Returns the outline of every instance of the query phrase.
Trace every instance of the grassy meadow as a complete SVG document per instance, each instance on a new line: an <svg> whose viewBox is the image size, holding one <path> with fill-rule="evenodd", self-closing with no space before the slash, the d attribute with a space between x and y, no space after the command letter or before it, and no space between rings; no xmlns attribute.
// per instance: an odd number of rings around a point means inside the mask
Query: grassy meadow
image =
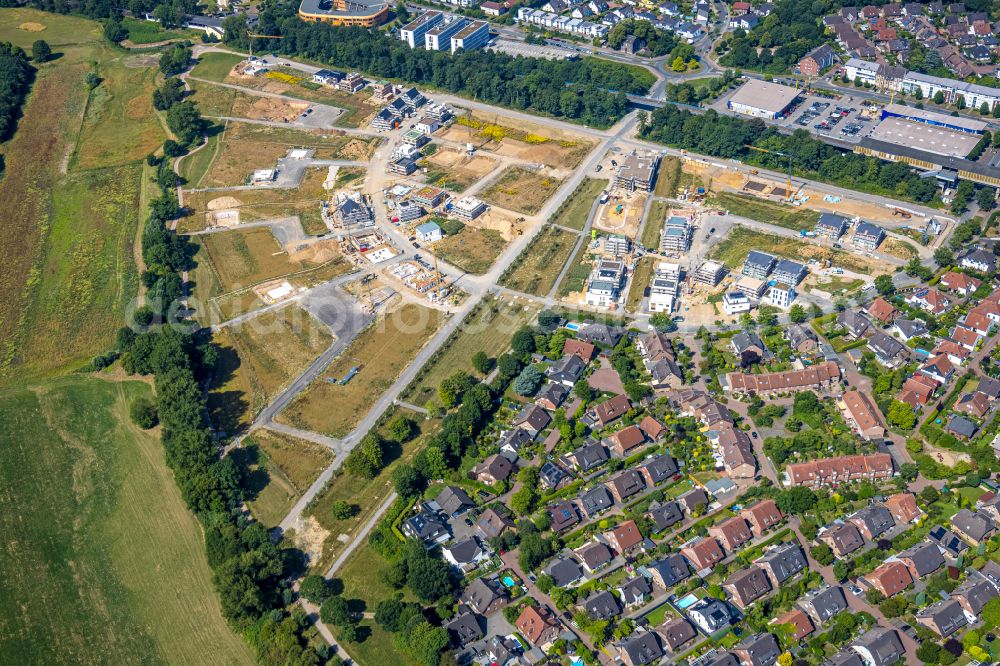
<svg viewBox="0 0 1000 666"><path fill-rule="evenodd" d="M224 622L212 585L200 525L186 507L166 465L158 433L140 431L128 421L128 405L134 398L151 395L150 386L141 382L112 382L80 376L0 393L0 509L0 529L5 535L4 557L0 558L0 641L6 663L155 664L254 664L249 648Z"/></svg>

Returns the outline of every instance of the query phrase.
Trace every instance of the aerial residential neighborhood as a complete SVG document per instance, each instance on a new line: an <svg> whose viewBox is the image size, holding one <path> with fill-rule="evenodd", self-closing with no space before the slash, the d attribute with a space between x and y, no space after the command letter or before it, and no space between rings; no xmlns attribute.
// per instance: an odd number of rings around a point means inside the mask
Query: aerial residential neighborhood
<svg viewBox="0 0 1000 666"><path fill-rule="evenodd" d="M552 0L521 4L493 0L78 3L25 1L0 8L0 248L0 479L3 487L0 652L9 664L91 663L648 666L978 666L1000 662L1000 6L988 1L902 3Z"/></svg>

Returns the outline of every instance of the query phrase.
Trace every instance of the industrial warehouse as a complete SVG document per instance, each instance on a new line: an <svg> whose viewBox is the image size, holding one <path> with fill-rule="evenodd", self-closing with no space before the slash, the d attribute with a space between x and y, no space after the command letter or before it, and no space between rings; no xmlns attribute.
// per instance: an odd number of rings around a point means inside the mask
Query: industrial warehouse
<svg viewBox="0 0 1000 666"><path fill-rule="evenodd" d="M729 99L728 106L732 111L741 114L764 119L775 119L781 117L793 103L799 95L799 91L793 88L773 83L750 79Z"/></svg>

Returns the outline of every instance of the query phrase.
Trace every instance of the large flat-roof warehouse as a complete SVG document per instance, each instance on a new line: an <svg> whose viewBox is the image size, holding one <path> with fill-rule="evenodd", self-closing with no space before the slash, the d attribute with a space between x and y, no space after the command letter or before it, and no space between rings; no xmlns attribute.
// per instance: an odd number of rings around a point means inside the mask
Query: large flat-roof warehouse
<svg viewBox="0 0 1000 666"><path fill-rule="evenodd" d="M966 157L979 141L980 137L975 134L957 131L922 122L916 122L895 116L888 116L874 127L869 136L876 140L908 147L939 155L962 158Z"/></svg>
<svg viewBox="0 0 1000 666"><path fill-rule="evenodd" d="M988 122L963 116L954 116L925 109L919 109L898 104L890 104L885 106L881 113L881 118L897 117L921 123L937 126L956 131L981 135L988 127Z"/></svg>
<svg viewBox="0 0 1000 666"><path fill-rule="evenodd" d="M790 87L749 78L732 96L727 103L728 108L738 113L761 118L779 118L798 96L800 91Z"/></svg>

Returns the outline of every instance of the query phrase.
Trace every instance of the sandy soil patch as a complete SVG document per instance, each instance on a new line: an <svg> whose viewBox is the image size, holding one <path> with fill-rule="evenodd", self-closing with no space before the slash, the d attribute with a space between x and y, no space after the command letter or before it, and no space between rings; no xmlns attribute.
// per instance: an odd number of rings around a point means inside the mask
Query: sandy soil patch
<svg viewBox="0 0 1000 666"><path fill-rule="evenodd" d="M612 233L623 234L635 240L645 207L648 196L644 193L617 193L605 204L600 206L594 225L597 229ZM617 209L621 206L620 213Z"/></svg>
<svg viewBox="0 0 1000 666"><path fill-rule="evenodd" d="M262 120L276 122L290 122L298 118L309 105L305 102L292 102L281 99L266 97L254 97L247 95L236 96L231 113L234 116L257 120Z"/></svg>
<svg viewBox="0 0 1000 666"><path fill-rule="evenodd" d="M375 148L375 144L356 139L352 139L338 149L341 159L362 161L370 158Z"/></svg>
<svg viewBox="0 0 1000 666"><path fill-rule="evenodd" d="M46 30L46 26L43 24L35 22L24 22L26 23L21 23L18 27L20 30L28 32L41 32Z"/></svg>
<svg viewBox="0 0 1000 666"><path fill-rule="evenodd" d="M209 211L214 211L239 207L242 203L240 200L232 196L223 196L211 200L207 202L206 207Z"/></svg>
<svg viewBox="0 0 1000 666"><path fill-rule="evenodd" d="M295 531L293 541L297 547L303 550L311 561L318 559L322 556L324 542L330 534L329 530L324 529L315 518L311 517L300 518L295 527Z"/></svg>

